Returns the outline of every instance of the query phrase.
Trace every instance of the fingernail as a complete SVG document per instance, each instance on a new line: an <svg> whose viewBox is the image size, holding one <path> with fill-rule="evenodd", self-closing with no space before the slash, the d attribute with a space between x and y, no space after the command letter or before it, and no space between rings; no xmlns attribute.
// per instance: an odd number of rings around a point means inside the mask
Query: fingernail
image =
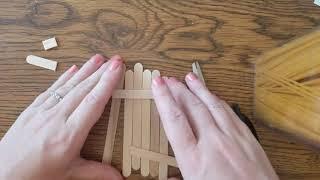
<svg viewBox="0 0 320 180"><path fill-rule="evenodd" d="M153 79L153 84L156 86L160 86L164 84L165 83L163 78L160 76L156 77Z"/></svg>
<svg viewBox="0 0 320 180"><path fill-rule="evenodd" d="M77 71L77 69L78 69L76 65L74 65L70 67L68 71L72 73L73 72Z"/></svg>
<svg viewBox="0 0 320 180"><path fill-rule="evenodd" d="M191 72L187 75L187 79L190 81L193 81L198 79L198 77L192 72Z"/></svg>
<svg viewBox="0 0 320 180"><path fill-rule="evenodd" d="M97 54L92 57L92 61L96 64L100 64L105 61L104 60L103 56L102 56L98 54Z"/></svg>
<svg viewBox="0 0 320 180"><path fill-rule="evenodd" d="M120 65L122 65L123 62L122 61L120 58L113 57L112 59L111 57L111 61L109 66L109 70L112 71L116 70Z"/></svg>

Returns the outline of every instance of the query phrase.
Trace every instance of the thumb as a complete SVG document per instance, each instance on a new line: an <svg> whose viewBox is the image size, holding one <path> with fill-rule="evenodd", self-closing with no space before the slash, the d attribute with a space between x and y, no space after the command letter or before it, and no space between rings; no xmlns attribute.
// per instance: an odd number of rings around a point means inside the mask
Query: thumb
<svg viewBox="0 0 320 180"><path fill-rule="evenodd" d="M123 180L123 179L120 173L116 169L109 165L103 164L99 162L86 160L81 158L77 160L76 160L72 168L71 169L71 179L74 180Z"/></svg>

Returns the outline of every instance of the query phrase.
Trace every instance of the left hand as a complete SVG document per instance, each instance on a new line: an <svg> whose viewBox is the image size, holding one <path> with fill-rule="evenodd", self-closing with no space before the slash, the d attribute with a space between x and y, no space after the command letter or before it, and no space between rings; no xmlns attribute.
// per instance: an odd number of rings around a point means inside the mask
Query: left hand
<svg viewBox="0 0 320 180"><path fill-rule="evenodd" d="M100 55L94 55L79 71L75 65L67 71L46 91L39 96L19 117L0 142L0 179L21 180L47 180L88 179L102 179L117 180L122 179L120 173L109 165L104 165L100 163L86 160L80 157L80 151L87 137L90 130L100 117L114 89L119 81L124 70L122 61L119 56L112 57L110 61L104 62L104 58ZM50 92L54 92L63 97L60 102L57 98L50 96Z"/></svg>

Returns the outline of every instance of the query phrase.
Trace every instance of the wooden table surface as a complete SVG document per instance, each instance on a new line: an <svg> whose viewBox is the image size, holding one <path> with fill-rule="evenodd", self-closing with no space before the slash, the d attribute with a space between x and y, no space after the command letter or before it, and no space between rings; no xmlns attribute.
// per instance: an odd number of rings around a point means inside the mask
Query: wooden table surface
<svg viewBox="0 0 320 180"><path fill-rule="evenodd" d="M176 76L181 79L187 72L191 71L191 64L195 58L200 61L209 88L230 103L238 103L246 114L254 120L263 146L281 179L320 179L320 154L299 143L295 143L289 138L264 126L253 118L254 110L253 100L254 66L256 57L265 52L286 42L290 39L299 36L316 27L320 22L320 7L313 4L313 0L243 0L239 1L229 0L115 0L53 0L49 1L37 0L1 0L0 5L0 137L2 137L23 109L27 107L38 94L43 91L65 70L73 64L82 65L92 54L99 53L108 56L119 54L124 57L128 68L132 68L134 63L141 62L147 68L160 70L165 75ZM90 159L101 160L107 127L108 107L101 119L93 129L83 149L83 156ZM27 64L25 59L28 54L37 55L59 61L58 72L47 71ZM113 164L119 168L121 163L121 155L122 119L120 119L117 135ZM48 51L43 51L41 41L55 35L59 42L59 48Z"/></svg>

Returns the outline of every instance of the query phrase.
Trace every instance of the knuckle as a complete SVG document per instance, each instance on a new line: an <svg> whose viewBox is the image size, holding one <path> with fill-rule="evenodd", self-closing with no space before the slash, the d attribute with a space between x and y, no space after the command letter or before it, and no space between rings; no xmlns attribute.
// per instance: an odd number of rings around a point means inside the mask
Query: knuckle
<svg viewBox="0 0 320 180"><path fill-rule="evenodd" d="M97 94L93 92L91 93L90 93L85 97L84 102L90 104L101 104L102 102L102 98L99 98Z"/></svg>
<svg viewBox="0 0 320 180"><path fill-rule="evenodd" d="M182 111L178 109L174 109L170 111L172 112L170 113L172 116L174 120L180 120L184 119L184 115Z"/></svg>

